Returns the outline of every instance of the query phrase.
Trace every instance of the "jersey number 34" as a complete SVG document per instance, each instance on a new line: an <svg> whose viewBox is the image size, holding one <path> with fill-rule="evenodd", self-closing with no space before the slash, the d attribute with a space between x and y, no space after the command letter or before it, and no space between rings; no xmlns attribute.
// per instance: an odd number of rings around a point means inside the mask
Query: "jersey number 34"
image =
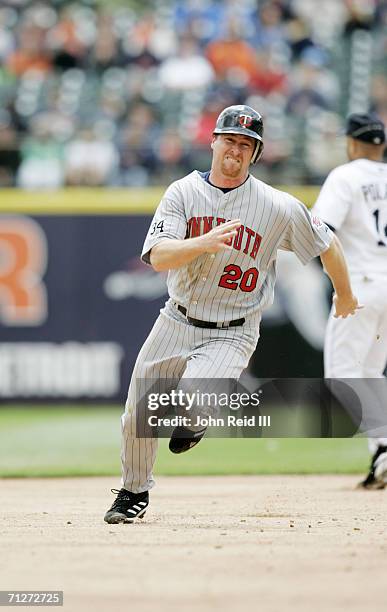
<svg viewBox="0 0 387 612"><path fill-rule="evenodd" d="M231 264L224 267L224 273L221 277L218 286L232 290L237 290L239 285L240 290L244 292L251 292L256 288L259 272L256 268L250 268L243 273L241 269L238 265Z"/></svg>

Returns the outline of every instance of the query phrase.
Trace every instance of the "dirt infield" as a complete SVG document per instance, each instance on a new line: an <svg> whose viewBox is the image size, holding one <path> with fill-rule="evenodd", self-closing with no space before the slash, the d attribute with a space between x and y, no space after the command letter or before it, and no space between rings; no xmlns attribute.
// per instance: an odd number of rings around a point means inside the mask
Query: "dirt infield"
<svg viewBox="0 0 387 612"><path fill-rule="evenodd" d="M353 489L357 478L337 476L268 476L264 477L223 477L159 478L158 485L151 494L151 505L144 520L134 525L106 525L102 520L103 513L113 500L109 488L118 484L111 478L24 480L1 480L0 567L0 589L64 590L65 610L73 612L88 610L102 612L134 610L138 612L159 611L256 610L271 612L294 610L298 612L351 610L360 612L370 607L373 612L386 610L385 577L387 573L387 491L366 492Z"/></svg>

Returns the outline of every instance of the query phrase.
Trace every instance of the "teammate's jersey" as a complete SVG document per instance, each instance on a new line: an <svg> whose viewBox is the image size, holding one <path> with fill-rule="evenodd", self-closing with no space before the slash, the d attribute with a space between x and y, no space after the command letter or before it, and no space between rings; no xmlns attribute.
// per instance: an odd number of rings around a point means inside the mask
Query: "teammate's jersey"
<svg viewBox="0 0 387 612"><path fill-rule="evenodd" d="M215 322L228 321L244 317L272 303L276 271L275 265L278 249L293 251L304 264L328 248L332 238L332 232L317 218L312 218L305 206L288 194L277 190L251 176L240 186L226 193L208 183L199 172L195 171L170 185L157 208L143 247L142 258L148 264L150 250L159 242L165 239L185 239L201 235L227 220L240 219L242 224L237 234L232 240L232 249L226 249L214 254L203 254L188 264L168 272L168 290L171 298L186 308L189 316L201 320Z"/></svg>
<svg viewBox="0 0 387 612"><path fill-rule="evenodd" d="M387 164L364 159L359 159L340 166L333 170L327 177L313 210L323 221L334 228L343 246L351 276L358 276L387 275Z"/></svg>

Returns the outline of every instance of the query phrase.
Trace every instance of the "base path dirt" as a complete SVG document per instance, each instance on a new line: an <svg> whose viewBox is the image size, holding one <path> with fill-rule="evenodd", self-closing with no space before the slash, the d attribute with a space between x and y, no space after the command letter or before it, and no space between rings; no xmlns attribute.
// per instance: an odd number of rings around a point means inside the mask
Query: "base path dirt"
<svg viewBox="0 0 387 612"><path fill-rule="evenodd" d="M109 489L118 485L114 478L0 480L1 498L0 531L0 590L64 590L64 610L104 612L121 611L150 612L207 611L211 610L276 612L293 610L297 612L386 611L387 541L387 491L355 491L356 477L340 476L248 476L244 477L160 477L151 495L151 504L143 521L132 525L108 525L103 522L103 514L114 498Z"/></svg>

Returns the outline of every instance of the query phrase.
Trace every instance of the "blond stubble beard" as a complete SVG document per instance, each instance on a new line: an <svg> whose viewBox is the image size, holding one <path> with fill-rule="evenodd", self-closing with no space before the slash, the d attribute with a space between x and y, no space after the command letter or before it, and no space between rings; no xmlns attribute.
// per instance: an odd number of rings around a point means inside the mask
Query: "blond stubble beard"
<svg viewBox="0 0 387 612"><path fill-rule="evenodd" d="M232 178L236 178L240 175L241 169L241 164L237 162L235 162L228 160L224 160L223 159L221 169L222 167L222 174L225 176ZM235 170L230 170L230 166L231 166L231 168L235 166Z"/></svg>

